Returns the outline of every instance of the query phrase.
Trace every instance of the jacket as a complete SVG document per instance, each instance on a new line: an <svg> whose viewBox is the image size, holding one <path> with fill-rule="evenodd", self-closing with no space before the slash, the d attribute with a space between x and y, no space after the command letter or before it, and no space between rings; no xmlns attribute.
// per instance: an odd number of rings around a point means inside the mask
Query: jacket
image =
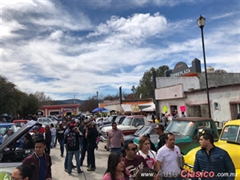
<svg viewBox="0 0 240 180"><path fill-rule="evenodd" d="M31 165L35 166L35 171L34 169L33 175L31 180L38 180L38 174L40 173L39 170L40 161L38 156L34 151L34 153L30 155L23 160L23 164ZM49 155L44 153L46 164L46 172L47 176L46 179L48 178L52 178L51 167L52 163L51 158Z"/></svg>
<svg viewBox="0 0 240 180"><path fill-rule="evenodd" d="M224 150L218 147L215 147L215 146L209 151L209 155L208 156L205 149L203 149L199 150L196 154L196 156L194 164L194 172L201 171L209 171L207 172L213 171L215 175L215 177L211 178L210 177L206 178L202 177L202 180L205 179L209 179L213 180L217 179L226 180L234 180L234 177L217 177L217 174L220 173L226 173L230 174L231 173L235 173L235 168L231 158L230 157L228 153Z"/></svg>

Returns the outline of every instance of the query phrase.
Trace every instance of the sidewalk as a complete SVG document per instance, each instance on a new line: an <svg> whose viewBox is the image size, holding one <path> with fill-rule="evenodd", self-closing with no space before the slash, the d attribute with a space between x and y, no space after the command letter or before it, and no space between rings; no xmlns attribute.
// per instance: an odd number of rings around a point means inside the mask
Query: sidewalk
<svg viewBox="0 0 240 180"><path fill-rule="evenodd" d="M51 148L52 166L52 174L53 180L80 180L78 179L84 180L82 179L88 180L92 180L96 179L97 180L101 180L106 170L107 166L107 161L109 153L109 152L104 149L104 147L105 143L101 142L100 142L98 146L98 150L95 150L96 167L96 171L87 171L86 163L87 157L87 153L85 159L81 168L84 172L80 174L77 173L76 169L73 169L72 174L73 175L68 175L68 173L64 171L64 164L65 156L62 158L60 155L59 145L58 143L56 147L52 149ZM73 157L73 164L76 165L75 157Z"/></svg>

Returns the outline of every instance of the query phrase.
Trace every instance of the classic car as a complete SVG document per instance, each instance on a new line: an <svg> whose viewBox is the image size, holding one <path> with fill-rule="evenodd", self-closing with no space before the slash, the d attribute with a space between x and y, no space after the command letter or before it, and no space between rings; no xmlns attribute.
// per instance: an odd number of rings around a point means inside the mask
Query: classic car
<svg viewBox="0 0 240 180"><path fill-rule="evenodd" d="M134 134L136 131L144 125L149 123L146 118L145 116L141 115L135 115L131 116L126 116L122 123L116 127L121 130L124 135ZM101 132L101 140L106 141L107 139L107 134L112 128L111 126L107 126L102 128L100 134Z"/></svg>
<svg viewBox="0 0 240 180"><path fill-rule="evenodd" d="M213 134L215 141L217 141L219 136L218 131L215 124L213 120L209 118L197 117L186 117L184 118L174 118L167 127L165 131L165 133L170 132L175 134L175 141L176 145L178 145L181 150L181 154L186 154L192 149L198 146L199 146L198 140L200 135L203 130L207 131ZM157 148L158 141L158 137L160 137L156 134L150 137L152 142ZM138 142L139 138L134 138L134 143L138 145Z"/></svg>
<svg viewBox="0 0 240 180"><path fill-rule="evenodd" d="M11 174L14 169L18 166L22 164L22 160L29 155L34 152L34 149L24 149L20 147L17 147L17 143L24 135L26 133L38 122L35 121L29 121L24 127L20 129L16 132L8 139L2 144L0 146L0 179L6 179L10 177L9 174Z"/></svg>
<svg viewBox="0 0 240 180"><path fill-rule="evenodd" d="M240 134L240 120L231 120L226 123L223 128L218 141L214 143L214 145L223 149L227 151L229 154L235 166L236 171L236 175L235 179L238 180L236 179L240 180ZM188 152L184 157L185 163L184 169L187 170L192 171L195 159L196 152L201 148L199 147L197 147Z"/></svg>
<svg viewBox="0 0 240 180"><path fill-rule="evenodd" d="M156 134L155 129L155 128L157 124L153 123L148 124L143 126L139 129L133 134L128 135L124 136L124 142L125 144L130 141L133 141L134 138L143 136L144 135L149 134L150 136L150 137Z"/></svg>
<svg viewBox="0 0 240 180"><path fill-rule="evenodd" d="M104 127L110 126L109 127L113 124L111 123L114 122L115 122L119 125L122 124L122 123L126 116L119 115L111 122L110 123L106 123L102 125L104 126L100 126L100 130Z"/></svg>

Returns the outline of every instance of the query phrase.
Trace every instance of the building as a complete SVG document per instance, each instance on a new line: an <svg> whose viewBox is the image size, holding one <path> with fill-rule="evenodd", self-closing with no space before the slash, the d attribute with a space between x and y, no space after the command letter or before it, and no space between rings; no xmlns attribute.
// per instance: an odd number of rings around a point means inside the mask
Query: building
<svg viewBox="0 0 240 180"><path fill-rule="evenodd" d="M171 114L173 111L177 110L179 116L181 116L181 112L184 112L186 116L191 117L195 116L200 117L208 117L208 103L207 99L206 88L205 73L201 73L200 62L198 59L194 59L192 63L193 66L189 68L184 62L180 62L175 66L174 70L170 70L164 74L169 77L157 77L156 80L155 98L160 110L159 112ZM236 119L237 115L240 111L240 73L227 73L222 70L215 71L209 67L208 78L209 95L210 103L211 115L213 120L221 122L227 121L232 119Z"/></svg>
<svg viewBox="0 0 240 180"><path fill-rule="evenodd" d="M38 113L39 114L40 114L44 116L51 115L55 115L69 113L74 114L76 114L74 115L79 114L79 110L80 104L60 104L56 105L43 105L40 109Z"/></svg>

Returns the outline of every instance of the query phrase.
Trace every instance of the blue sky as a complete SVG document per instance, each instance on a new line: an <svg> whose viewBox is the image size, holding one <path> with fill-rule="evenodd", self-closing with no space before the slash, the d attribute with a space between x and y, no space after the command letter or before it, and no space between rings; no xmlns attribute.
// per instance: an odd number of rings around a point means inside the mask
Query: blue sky
<svg viewBox="0 0 240 180"><path fill-rule="evenodd" d="M56 100L61 99L77 98L83 100L95 95L98 90L100 99L106 95L114 95L118 93L118 89L121 85L125 93L131 92L132 85L137 86L144 73L152 67L158 68L159 66L166 65L173 68L178 61L185 61L190 67L192 59L197 58L201 60L203 69L201 33L196 21L200 15L206 17L206 24L204 28L205 43L207 66L211 66L217 69L223 69L229 72L240 72L240 2L236 0L131 0L55 0L51 1L45 0L10 0L1 2L1 21L0 74L4 76L21 90L28 93L42 91L47 95Z"/></svg>

